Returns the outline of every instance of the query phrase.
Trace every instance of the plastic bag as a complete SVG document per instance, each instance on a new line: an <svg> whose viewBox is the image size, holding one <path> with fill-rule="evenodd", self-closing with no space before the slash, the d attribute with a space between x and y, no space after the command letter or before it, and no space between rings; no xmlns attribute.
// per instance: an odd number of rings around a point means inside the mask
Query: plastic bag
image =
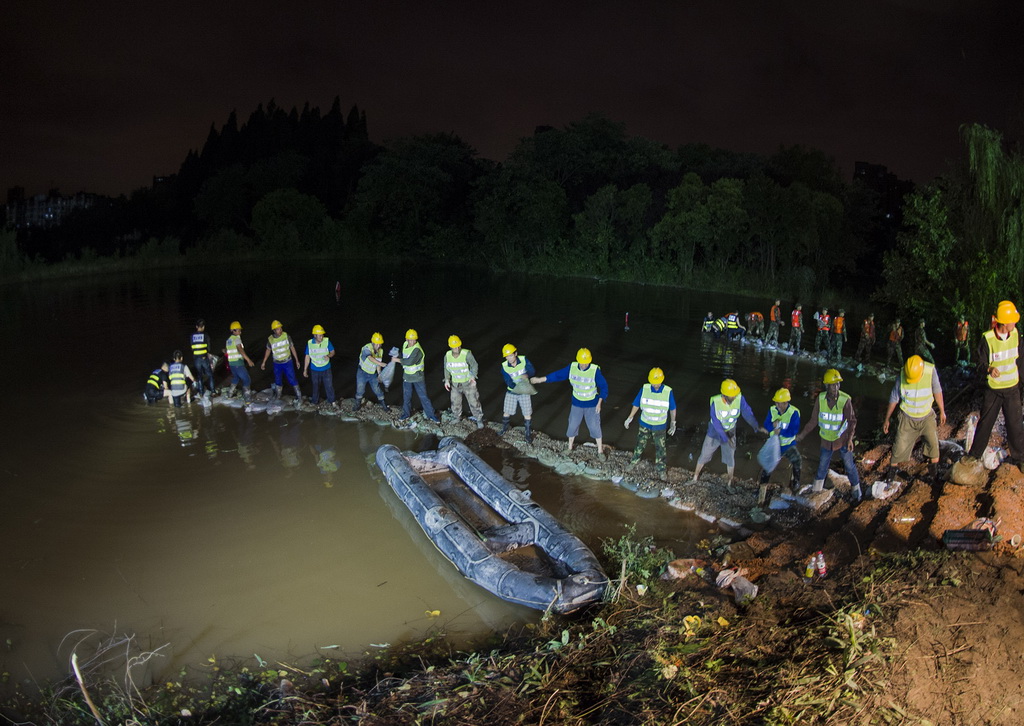
<svg viewBox="0 0 1024 726"><path fill-rule="evenodd" d="M771 435L757 454L757 459L764 471L770 474L777 466L781 458L781 446L779 436Z"/></svg>
<svg viewBox="0 0 1024 726"><path fill-rule="evenodd" d="M392 360L379 373L378 379L386 392L389 389L394 379L396 363Z"/></svg>

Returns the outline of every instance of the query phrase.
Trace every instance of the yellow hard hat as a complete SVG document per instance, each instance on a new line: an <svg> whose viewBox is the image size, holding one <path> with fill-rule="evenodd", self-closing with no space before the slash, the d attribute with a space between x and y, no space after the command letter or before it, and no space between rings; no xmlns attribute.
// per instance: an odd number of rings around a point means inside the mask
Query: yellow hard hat
<svg viewBox="0 0 1024 726"><path fill-rule="evenodd" d="M270 326L271 330L275 330L275 329L283 327L281 322L278 320L273 320Z"/></svg>
<svg viewBox="0 0 1024 726"><path fill-rule="evenodd" d="M773 402L779 403L786 402L790 402L792 398L791 393L789 389L784 387L777 390L773 397Z"/></svg>
<svg viewBox="0 0 1024 726"><path fill-rule="evenodd" d="M740 394L741 390L735 380L731 379L725 379L722 383L720 388L721 394L730 397L734 397Z"/></svg>
<svg viewBox="0 0 1024 726"><path fill-rule="evenodd" d="M414 329L411 328L406 331L405 335L405 339L418 340L418 332Z"/></svg>
<svg viewBox="0 0 1024 726"><path fill-rule="evenodd" d="M502 357L507 357L517 352L516 347L510 343L506 343L502 348Z"/></svg>
<svg viewBox="0 0 1024 726"><path fill-rule="evenodd" d="M376 344L383 344L384 340L382 334L378 332L374 332L371 337L371 343Z"/></svg>
<svg viewBox="0 0 1024 726"><path fill-rule="evenodd" d="M588 348L580 348L577 353L576 358L576 362L580 365L584 365L588 364L592 362L592 355Z"/></svg>
<svg viewBox="0 0 1024 726"><path fill-rule="evenodd" d="M833 368L826 371L823 378L823 384L829 385L842 382L843 379L839 371Z"/></svg>
<svg viewBox="0 0 1024 726"><path fill-rule="evenodd" d="M462 342L459 336L452 334L448 340L448 344L450 348L461 348Z"/></svg>
<svg viewBox="0 0 1024 726"><path fill-rule="evenodd" d="M907 382L913 384L920 380L924 371L924 361L922 357L918 355L913 355L907 359L904 368L904 374Z"/></svg>
<svg viewBox="0 0 1024 726"><path fill-rule="evenodd" d="M312 329L312 335L325 335L325 330L321 325L317 324Z"/></svg>
<svg viewBox="0 0 1024 726"><path fill-rule="evenodd" d="M230 325L230 330L241 330L242 328L241 324L237 321L233 321Z"/></svg>
<svg viewBox="0 0 1024 726"><path fill-rule="evenodd" d="M998 304L996 312L996 321L1001 324L1016 324L1020 319L1020 315L1015 306L1011 301L1005 300Z"/></svg>
<svg viewBox="0 0 1024 726"><path fill-rule="evenodd" d="M664 382L665 376L663 370L657 367L650 369L648 378L650 385L659 385Z"/></svg>

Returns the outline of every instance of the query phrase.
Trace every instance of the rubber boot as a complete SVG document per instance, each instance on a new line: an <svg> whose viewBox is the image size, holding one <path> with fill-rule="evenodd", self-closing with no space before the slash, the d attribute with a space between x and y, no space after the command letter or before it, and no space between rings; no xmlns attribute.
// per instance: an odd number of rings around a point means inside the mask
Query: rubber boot
<svg viewBox="0 0 1024 726"><path fill-rule="evenodd" d="M767 498L767 493L768 487L767 483L761 483L759 486L758 500L757 502L758 506L764 506Z"/></svg>
<svg viewBox="0 0 1024 726"><path fill-rule="evenodd" d="M509 428L510 424L510 417L503 417L503 425L499 433L499 436L504 436L507 432Z"/></svg>
<svg viewBox="0 0 1024 726"><path fill-rule="evenodd" d="M302 401L302 396L301 391L298 385L294 385L295 399L295 406L297 407L301 405Z"/></svg>
<svg viewBox="0 0 1024 726"><path fill-rule="evenodd" d="M485 421L482 417L478 417L476 423L477 430L479 430L483 429L485 425Z"/></svg>
<svg viewBox="0 0 1024 726"><path fill-rule="evenodd" d="M851 486L851 503L857 504L861 502L862 498L862 492L860 484Z"/></svg>
<svg viewBox="0 0 1024 726"><path fill-rule="evenodd" d="M531 430L532 420L526 420L524 426L524 438L527 443L532 443L532 434ZM506 425L507 428L507 422Z"/></svg>
<svg viewBox="0 0 1024 726"><path fill-rule="evenodd" d="M813 483L811 491L817 493L823 491L824 487L824 479L816 479Z"/></svg>
<svg viewBox="0 0 1024 726"><path fill-rule="evenodd" d="M272 400L277 400L281 395L281 391L280 387L273 383L271 387L272 393Z"/></svg>
<svg viewBox="0 0 1024 726"><path fill-rule="evenodd" d="M231 384L227 394L227 398L233 398L236 390L237 384Z"/></svg>

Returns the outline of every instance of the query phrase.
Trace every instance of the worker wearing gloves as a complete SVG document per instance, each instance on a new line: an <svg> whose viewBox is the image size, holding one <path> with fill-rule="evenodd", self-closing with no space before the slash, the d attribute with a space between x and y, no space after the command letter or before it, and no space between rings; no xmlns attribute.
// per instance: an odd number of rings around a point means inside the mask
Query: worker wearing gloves
<svg viewBox="0 0 1024 726"><path fill-rule="evenodd" d="M833 454L838 450L851 485L851 498L854 503L858 503L862 497L859 474L854 461L852 450L857 422L850 395L839 390L843 379L837 369L827 369L822 380L826 387L817 398L810 418L796 438L798 443L815 427L819 428L820 442L819 464L811 491L822 492Z"/></svg>
<svg viewBox="0 0 1024 726"><path fill-rule="evenodd" d="M895 466L910 460L913 447L919 439L924 438L924 455L930 460L932 477L940 457L936 421L932 406L937 403L940 416L940 423L944 424L946 420L942 388L934 366L916 354L908 358L899 378L893 387L882 428L885 434L889 433L890 419L898 404L900 411L895 440L892 449L891 463Z"/></svg>
<svg viewBox="0 0 1024 726"><path fill-rule="evenodd" d="M654 367L649 371L648 384L643 385L634 400L630 413L623 426L628 430L637 412L641 413L637 441L631 461L629 466L637 465L649 441L653 441L655 454L655 465L658 475L663 478L667 475L666 454L666 430L669 435L674 435L676 428L676 403L672 388L664 384L665 375L661 368Z"/></svg>
<svg viewBox="0 0 1024 726"><path fill-rule="evenodd" d="M736 382L731 379L725 379L721 385L720 394L710 397L710 418L707 431L692 481L697 482L703 468L711 459L716 449L721 448L723 462L727 468L727 488L730 492L735 476L735 453L737 444L736 435L736 425L741 416L755 431L764 432Z"/></svg>

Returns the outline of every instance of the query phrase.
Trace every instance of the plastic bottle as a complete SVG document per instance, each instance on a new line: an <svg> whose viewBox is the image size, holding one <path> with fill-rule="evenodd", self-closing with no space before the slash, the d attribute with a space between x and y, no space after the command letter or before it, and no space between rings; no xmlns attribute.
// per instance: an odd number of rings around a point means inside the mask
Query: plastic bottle
<svg viewBox="0 0 1024 726"><path fill-rule="evenodd" d="M813 578L815 572L816 562L816 556L812 555L809 560L804 573L805 578L809 580Z"/></svg>
<svg viewBox="0 0 1024 726"><path fill-rule="evenodd" d="M822 551L819 551L816 556L817 562L817 568L819 577L825 577L827 574L827 569L824 556Z"/></svg>

